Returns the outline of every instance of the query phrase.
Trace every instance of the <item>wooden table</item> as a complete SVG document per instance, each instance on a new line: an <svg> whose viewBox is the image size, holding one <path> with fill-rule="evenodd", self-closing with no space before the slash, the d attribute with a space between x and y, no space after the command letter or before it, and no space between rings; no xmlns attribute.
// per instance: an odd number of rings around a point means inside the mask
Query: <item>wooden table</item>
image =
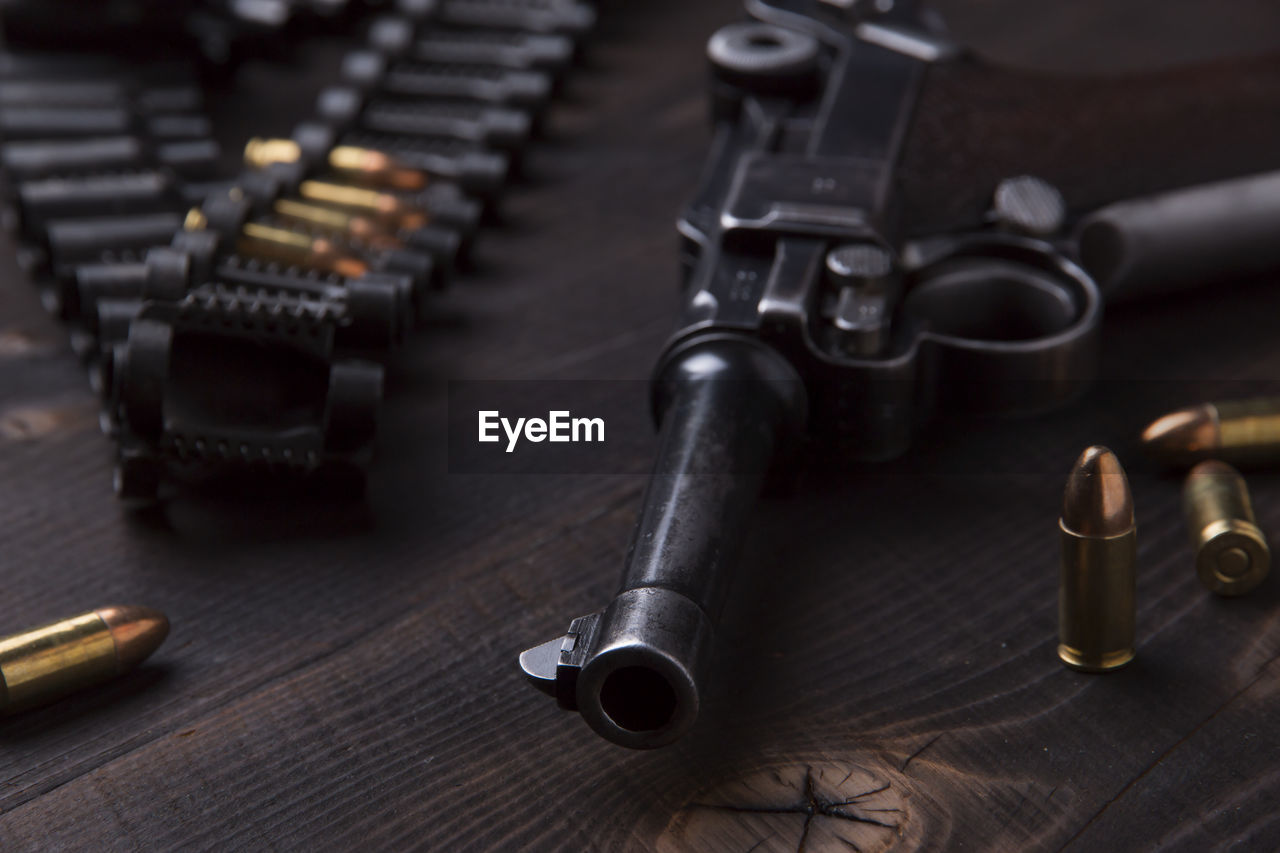
<svg viewBox="0 0 1280 853"><path fill-rule="evenodd" d="M737 1L610 3L589 65L578 73L504 208L504 223L481 240L479 269L438 302L435 321L392 363L377 466L366 505L300 498L186 499L133 519L110 496L110 444L97 430L95 401L58 328L11 262L0 272L0 627L10 631L113 602L163 608L174 632L150 663L119 681L0 725L0 850L74 849L789 850L968 849L1280 849L1280 584L1273 578L1245 600L1217 600L1196 582L1180 510L1180 481L1146 466L1136 448L1139 427L1167 407L1250 391L1280 370L1274 331L1280 293L1264 285L1117 310L1107 320L1100 385L1074 408L1029 420L937 425L899 462L807 477L797 493L759 506L702 717L691 736L664 750L633 753L606 743L522 682L515 655L606 602L615 588L643 483L642 475L451 474L445 449L448 379L644 379L674 319L677 284L674 217L696 178L707 140L701 44L738 6ZM1056 661L1057 514L1065 472L1082 446L1108 443L1129 467L1139 519L1139 658L1124 671L1100 677L1071 673ZM1221 22L1144 37L1079 11L986 32L1017 57L1159 56L1157 38L1190 55L1277 28L1270 5L1240 3L1235 30ZM1280 530L1280 479L1250 477L1262 527ZM971 33L1003 20L1012 4L987 2L952 11ZM652 442L618 448L613 470L643 470ZM1175 3L1141 6L1167 22Z"/></svg>

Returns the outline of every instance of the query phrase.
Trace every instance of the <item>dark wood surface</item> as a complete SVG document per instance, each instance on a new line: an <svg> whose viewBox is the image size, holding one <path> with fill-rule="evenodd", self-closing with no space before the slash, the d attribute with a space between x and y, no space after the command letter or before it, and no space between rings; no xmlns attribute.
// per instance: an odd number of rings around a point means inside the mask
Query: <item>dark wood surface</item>
<svg viewBox="0 0 1280 853"><path fill-rule="evenodd" d="M97 432L95 402L60 330L10 263L0 277L0 625L7 632L109 603L145 603L168 612L174 632L153 659L129 677L0 725L0 850L332 849L736 851L926 849L1280 849L1280 585L1274 577L1245 600L1216 600L1196 582L1179 507L1180 481L1146 466L1137 451L1136 431L1164 408L1254 389L1280 371L1274 321L1280 298L1267 284L1113 311L1104 334L1103 382L1071 410L1023 421L935 425L910 456L888 465L807 478L794 495L761 503L719 642L719 660L701 720L689 738L646 754L611 746L521 681L515 655L607 601L616 584L644 478L633 475L451 475L445 452L447 379L645 379L677 307L674 217L698 173L706 140L701 48L708 33L735 14L737 0L609 5L590 64L573 80L498 227L480 243L481 268L440 299L436 319L394 363L368 503L354 506L300 498L184 499L146 518L127 517L110 497L110 443ZM1070 673L1056 661L1057 514L1065 472L1082 446L1110 444L1131 472L1139 519L1139 657L1127 670L1101 677ZM1122 38L1100 18L1078 15L1073 30L1036 31L1044 52L1100 31L1096 47L1164 57L1134 32ZM1250 476L1261 525L1280 530L1280 479ZM614 471L642 468L651 445L620 448ZM1205 50L1192 29L1166 38L1172 52ZM997 3L979 3L972 20L1002 20Z"/></svg>

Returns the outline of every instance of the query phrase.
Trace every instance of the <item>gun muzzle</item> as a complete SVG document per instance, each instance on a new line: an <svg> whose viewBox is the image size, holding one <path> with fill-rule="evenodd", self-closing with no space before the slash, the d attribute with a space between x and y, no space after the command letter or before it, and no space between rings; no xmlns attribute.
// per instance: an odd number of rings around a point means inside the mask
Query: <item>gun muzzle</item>
<svg viewBox="0 0 1280 853"><path fill-rule="evenodd" d="M575 619L567 635L522 653L520 665L537 686L556 696L563 708L576 709L597 733L615 743L636 749L667 745L687 732L697 718L714 632L733 577L730 569L773 458L781 446L802 428L806 404L802 383L788 363L769 347L741 339L729 337L701 340L676 351L655 385L655 407L661 423L660 447L626 563L620 592L603 612Z"/></svg>

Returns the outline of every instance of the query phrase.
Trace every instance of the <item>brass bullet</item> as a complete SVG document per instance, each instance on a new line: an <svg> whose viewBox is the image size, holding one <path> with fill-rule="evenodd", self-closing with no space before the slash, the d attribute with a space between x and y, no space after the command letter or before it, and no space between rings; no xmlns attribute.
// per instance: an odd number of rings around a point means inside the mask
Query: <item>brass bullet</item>
<svg viewBox="0 0 1280 853"><path fill-rule="evenodd" d="M299 185L298 193L306 200L345 209L354 210L373 216L395 228L412 230L426 226L429 222L429 216L423 211L406 202L394 194L326 180L306 180Z"/></svg>
<svg viewBox="0 0 1280 853"><path fill-rule="evenodd" d="M208 226L208 221L206 216L201 209L197 207L192 207L187 213L183 223L183 230L190 232L197 231L204 231Z"/></svg>
<svg viewBox="0 0 1280 853"><path fill-rule="evenodd" d="M285 220L348 234L375 248L402 248L403 244L382 225L373 219L341 210L289 199L281 199L273 202L273 212Z"/></svg>
<svg viewBox="0 0 1280 853"><path fill-rule="evenodd" d="M1062 557L1059 594L1059 658L1072 669L1089 672L1100 672L1119 668L1134 658L1136 609L1135 596L1136 534L1132 497L1127 478L1116 456L1105 447L1093 446L1083 451L1068 476L1059 526L1062 540Z"/></svg>
<svg viewBox="0 0 1280 853"><path fill-rule="evenodd" d="M424 189L428 182L428 177L424 172L404 165L388 154L372 149L344 145L335 147L330 153L328 159L329 166L336 171L357 180L401 190L414 191Z"/></svg>
<svg viewBox="0 0 1280 853"><path fill-rule="evenodd" d="M301 157L301 147L295 140L280 138L262 138L254 137L247 142L244 151L245 164L257 168L264 168L274 163L290 163L297 162Z"/></svg>
<svg viewBox="0 0 1280 853"><path fill-rule="evenodd" d="M364 261L344 251L331 240L287 228L278 227L259 222L249 222L242 227L236 249L243 256L272 261L352 278L362 276L368 268ZM192 208L188 213L183 226L185 231L201 231L208 227L208 220L199 208Z"/></svg>
<svg viewBox="0 0 1280 853"><path fill-rule="evenodd" d="M1196 569L1201 582L1214 593L1225 596L1243 595L1253 590L1264 580L1269 571L1270 551L1266 538L1256 523L1246 485L1239 472L1226 463L1216 460L1208 460L1195 466L1188 475L1184 489L1184 507L1190 526L1193 546L1196 550Z"/></svg>
<svg viewBox="0 0 1280 853"><path fill-rule="evenodd" d="M331 169L357 182L403 190L415 191L423 189L429 181L426 173L403 164L387 153L373 149L339 144L328 153L327 162ZM301 146L293 140L276 138L271 139L253 138L246 145L244 153L245 164L258 168L263 168L273 163L296 163L302 156Z"/></svg>
<svg viewBox="0 0 1280 853"><path fill-rule="evenodd" d="M1144 430L1142 437L1144 449L1156 460L1169 465L1186 466L1208 458L1218 458L1233 464L1256 464L1280 462L1280 397L1255 398L1198 405L1177 410L1157 419Z"/></svg>
<svg viewBox="0 0 1280 853"><path fill-rule="evenodd" d="M252 222L244 225L237 243L237 251L244 256L265 259L353 278L363 275L367 270L367 265L357 258L346 254L330 240L282 228Z"/></svg>
<svg viewBox="0 0 1280 853"><path fill-rule="evenodd" d="M132 669L148 657L165 639L169 630L168 619L156 610L135 606L113 606L59 621L22 633L0 639L0 713L14 713L47 703L84 688L107 681Z"/></svg>

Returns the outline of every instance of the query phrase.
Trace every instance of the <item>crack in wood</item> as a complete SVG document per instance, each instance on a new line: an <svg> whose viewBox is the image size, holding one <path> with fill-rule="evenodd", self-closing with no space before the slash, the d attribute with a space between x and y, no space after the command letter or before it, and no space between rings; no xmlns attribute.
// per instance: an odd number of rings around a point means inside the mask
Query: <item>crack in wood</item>
<svg viewBox="0 0 1280 853"><path fill-rule="evenodd" d="M899 769L900 772L905 772L912 761L928 749L941 738L944 732L940 732L919 748L906 757Z"/></svg>
<svg viewBox="0 0 1280 853"><path fill-rule="evenodd" d="M844 811L845 806L857 806L858 801L891 790L892 784L887 782L842 800L833 800L818 794L812 765L806 765L800 800L794 804L780 806L723 804L703 802L690 803L688 807L734 813L772 815L796 815L804 818L796 853L804 853L816 819L825 817L897 831L901 828L898 823L890 823L867 816L867 813L891 813L902 814L902 810L897 808L860 809L856 812ZM780 771L774 770L769 776L782 787L792 787L783 778ZM859 853L862 849L844 836L832 836ZM751 853L776 834L776 832L757 841L746 853ZM836 788L848 781L859 768L855 767L846 774Z"/></svg>
<svg viewBox="0 0 1280 853"><path fill-rule="evenodd" d="M805 811L806 816L798 846L798 853L803 853L815 815L821 807L815 795L811 766L806 766L804 783Z"/></svg>
<svg viewBox="0 0 1280 853"><path fill-rule="evenodd" d="M832 803L833 806L840 806L849 805L868 796L888 790L891 786L887 782L880 787L863 792L848 799L843 801Z"/></svg>

